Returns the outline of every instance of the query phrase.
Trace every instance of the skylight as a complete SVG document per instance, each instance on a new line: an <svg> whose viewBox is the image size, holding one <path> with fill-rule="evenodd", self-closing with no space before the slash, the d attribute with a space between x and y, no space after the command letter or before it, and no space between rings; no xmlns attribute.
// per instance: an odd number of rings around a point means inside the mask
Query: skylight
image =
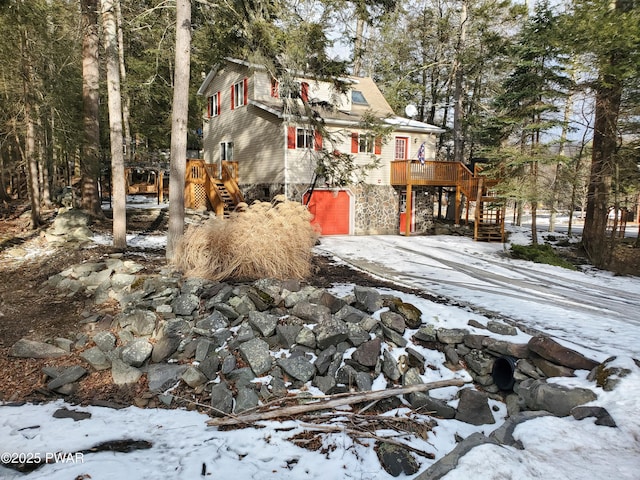
<svg viewBox="0 0 640 480"><path fill-rule="evenodd" d="M362 92L357 90L352 90L352 103L356 104L367 105L368 105L368 103L365 98Z"/></svg>

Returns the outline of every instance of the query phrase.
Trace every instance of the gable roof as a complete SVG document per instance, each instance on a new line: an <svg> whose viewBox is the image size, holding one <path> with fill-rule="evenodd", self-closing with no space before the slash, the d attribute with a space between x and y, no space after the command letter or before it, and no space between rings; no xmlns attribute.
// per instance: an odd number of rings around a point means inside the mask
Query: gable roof
<svg viewBox="0 0 640 480"><path fill-rule="evenodd" d="M443 133L445 130L433 125L403 117L397 116L371 77L363 77L350 76L338 79L352 85L351 91L357 91L361 93L366 103L353 102L350 111L333 108L325 102L314 103L312 98L310 104L327 124L356 127L365 113L370 113L384 122L392 126L398 131L418 133ZM249 104L261 109L281 119L285 118L284 102L278 99L268 100L261 100L249 99ZM198 91L198 95L203 95L211 82L217 75L222 65L217 63L208 73ZM233 58L226 58L225 61L251 69L265 70L265 66ZM305 76L301 72L299 76Z"/></svg>

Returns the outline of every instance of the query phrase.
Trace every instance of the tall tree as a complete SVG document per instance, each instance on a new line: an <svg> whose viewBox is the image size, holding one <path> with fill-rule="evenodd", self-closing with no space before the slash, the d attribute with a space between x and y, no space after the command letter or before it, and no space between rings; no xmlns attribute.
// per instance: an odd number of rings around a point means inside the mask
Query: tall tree
<svg viewBox="0 0 640 480"><path fill-rule="evenodd" d="M120 249L126 249L126 190L124 164L123 145L122 113L120 83L117 30L114 4L120 0L102 0L102 16L105 41L105 53L107 68L107 86L110 134L111 172L112 177L111 184L111 193L113 201L113 247Z"/></svg>
<svg viewBox="0 0 640 480"><path fill-rule="evenodd" d="M519 202L526 202L531 206L532 224L532 242L537 244L537 207L543 196L542 191L541 164L547 164L557 159L542 143L542 136L563 122L556 116L558 100L563 98L570 83L564 68L565 59L557 44L559 30L556 17L547 3L537 4L535 14L523 28L519 36L519 41L514 47L515 67L512 73L503 83L504 92L496 98L495 103L500 113L497 123L504 126L502 134L504 140L499 148L507 144L517 145L519 151L510 158L504 171L509 178L503 184L505 193L515 198Z"/></svg>
<svg viewBox="0 0 640 480"><path fill-rule="evenodd" d="M590 179L588 188L586 216L583 232L583 245L593 264L605 268L610 263L613 245L607 234L608 213L611 206L611 184L617 161L618 123L622 98L625 89L637 84L640 73L640 6L637 0L577 0L567 18L567 37L577 54L587 63L591 62L597 76L591 84L595 93L595 114Z"/></svg>
<svg viewBox="0 0 640 480"><path fill-rule="evenodd" d="M102 212L98 184L100 172L100 157L99 153L100 141L99 114L99 41L98 8L98 0L81 0L83 38L82 51L82 67L83 85L82 89L83 119L83 138L81 154L81 208L96 216L102 216Z"/></svg>
<svg viewBox="0 0 640 480"><path fill-rule="evenodd" d="M169 228L167 242L166 255L169 260L173 259L177 245L183 236L184 228L184 186L186 166L187 135L191 45L191 5L190 0L177 0L176 7L176 31L174 87L172 113L171 147L170 183Z"/></svg>

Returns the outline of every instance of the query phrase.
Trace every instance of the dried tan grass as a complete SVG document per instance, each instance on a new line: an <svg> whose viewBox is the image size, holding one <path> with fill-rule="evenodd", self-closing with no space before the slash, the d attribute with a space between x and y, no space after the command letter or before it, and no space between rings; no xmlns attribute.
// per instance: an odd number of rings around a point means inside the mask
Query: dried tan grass
<svg viewBox="0 0 640 480"><path fill-rule="evenodd" d="M216 281L229 280L252 280L262 278L286 279L291 278L303 279L309 277L311 270L312 248L317 240L318 234L310 223L311 217L305 206L298 203L277 199L272 203L256 202L242 211L232 212L229 219L215 218L200 226L189 227L176 251L174 263L187 276L205 278Z"/></svg>

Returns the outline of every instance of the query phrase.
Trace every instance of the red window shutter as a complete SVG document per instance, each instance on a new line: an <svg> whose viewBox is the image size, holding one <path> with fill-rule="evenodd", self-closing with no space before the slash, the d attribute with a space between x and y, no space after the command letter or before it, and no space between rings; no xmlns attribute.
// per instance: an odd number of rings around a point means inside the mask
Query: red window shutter
<svg viewBox="0 0 640 480"><path fill-rule="evenodd" d="M357 132L352 132L351 141L351 153L358 153L359 151L359 136Z"/></svg>
<svg viewBox="0 0 640 480"><path fill-rule="evenodd" d="M376 155L380 155L381 154L382 146L382 138L380 137L376 137L375 140L375 153Z"/></svg>
<svg viewBox="0 0 640 480"><path fill-rule="evenodd" d="M221 108L221 92L218 92L217 95L217 105L218 115L220 115L222 111Z"/></svg>
<svg viewBox="0 0 640 480"><path fill-rule="evenodd" d="M309 96L309 84L305 82L302 82L301 87L301 98L303 102L307 103L309 99L308 94Z"/></svg>
<svg viewBox="0 0 640 480"><path fill-rule="evenodd" d="M231 87L231 110L234 110L235 106L235 89L233 84Z"/></svg>
<svg viewBox="0 0 640 480"><path fill-rule="evenodd" d="M295 149L296 147L296 127L294 126L288 126L287 129L287 145L288 149Z"/></svg>
<svg viewBox="0 0 640 480"><path fill-rule="evenodd" d="M321 131L315 130L314 133L314 149L318 151L322 149L322 136L320 132Z"/></svg>
<svg viewBox="0 0 640 480"><path fill-rule="evenodd" d="M278 98L279 96L279 83L276 79L272 78L271 81L271 97Z"/></svg>
<svg viewBox="0 0 640 480"><path fill-rule="evenodd" d="M248 105L248 79L246 76L243 80L243 90L244 92L243 105Z"/></svg>

